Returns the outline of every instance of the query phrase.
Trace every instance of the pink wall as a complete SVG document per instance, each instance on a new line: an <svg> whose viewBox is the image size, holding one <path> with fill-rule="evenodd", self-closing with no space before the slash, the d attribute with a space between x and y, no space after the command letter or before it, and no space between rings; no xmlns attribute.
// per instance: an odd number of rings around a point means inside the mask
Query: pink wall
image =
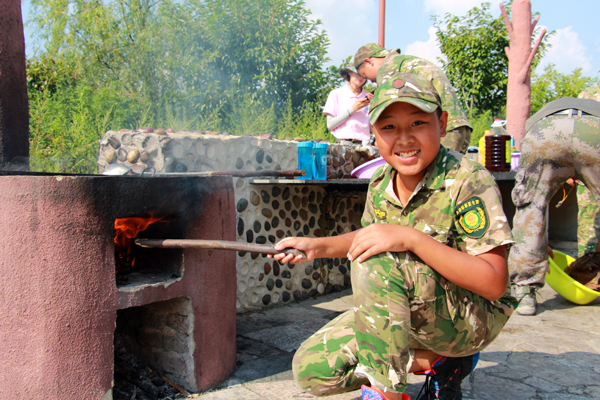
<svg viewBox="0 0 600 400"><path fill-rule="evenodd" d="M3 281L0 296L0 398L13 398L16 392L22 398L69 399L100 399L112 387L113 357L113 336L117 309L183 296L192 297L196 321L194 335L196 346L194 357L198 390L205 390L227 378L235 363L235 311L236 273L234 252L199 250L184 251L184 278L168 287L161 286L130 292L118 291L115 282L113 246L113 218L144 212L128 204L144 204L145 211L161 207L184 208L190 215L186 238L235 239L235 214L231 178L153 178L38 176L32 175L0 176L0 275ZM200 215L193 214L193 202L203 203ZM180 204L186 199L192 206Z"/></svg>

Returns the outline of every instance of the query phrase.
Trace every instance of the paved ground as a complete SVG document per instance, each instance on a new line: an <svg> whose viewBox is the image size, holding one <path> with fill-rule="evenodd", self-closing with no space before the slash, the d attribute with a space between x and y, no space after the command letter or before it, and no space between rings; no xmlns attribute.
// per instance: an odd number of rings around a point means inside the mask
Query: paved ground
<svg viewBox="0 0 600 400"><path fill-rule="evenodd" d="M600 399L600 298L585 307L570 303L547 286L539 294L540 305L536 316L527 317L514 314L498 339L483 352L476 370L463 384L464 398L482 400L546 400L550 399L565 400ZM229 380L215 390L194 396L207 400L311 399L315 397L302 392L292 381L291 360L299 344L335 316L351 307L351 291L344 291L274 309L238 316L238 367ZM422 385L423 378L411 375L407 392L414 400ZM359 391L326 398L334 400L360 400Z"/></svg>

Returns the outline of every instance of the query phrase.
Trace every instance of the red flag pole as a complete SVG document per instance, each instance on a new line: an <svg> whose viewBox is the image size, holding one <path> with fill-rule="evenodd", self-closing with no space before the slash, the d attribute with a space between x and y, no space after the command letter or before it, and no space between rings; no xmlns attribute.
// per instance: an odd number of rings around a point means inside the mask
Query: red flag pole
<svg viewBox="0 0 600 400"><path fill-rule="evenodd" d="M383 47L385 47L385 0L380 0L379 3L379 25L378 44Z"/></svg>

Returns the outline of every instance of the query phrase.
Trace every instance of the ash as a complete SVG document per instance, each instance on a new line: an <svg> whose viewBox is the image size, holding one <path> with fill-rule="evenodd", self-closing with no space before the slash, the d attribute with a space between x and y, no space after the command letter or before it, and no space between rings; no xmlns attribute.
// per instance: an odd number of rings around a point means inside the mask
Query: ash
<svg viewBox="0 0 600 400"><path fill-rule="evenodd" d="M131 346L128 338L124 335L119 333L115 333L114 345L115 349L113 400L160 400L183 399L188 398L170 385L161 377L161 373L150 368L146 363L142 361L131 352Z"/></svg>

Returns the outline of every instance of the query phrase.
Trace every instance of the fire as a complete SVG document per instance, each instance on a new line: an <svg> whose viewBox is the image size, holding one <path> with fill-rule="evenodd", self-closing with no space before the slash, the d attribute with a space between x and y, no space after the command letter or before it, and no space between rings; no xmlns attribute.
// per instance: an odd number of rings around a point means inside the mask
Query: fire
<svg viewBox="0 0 600 400"><path fill-rule="evenodd" d="M135 261L134 240L139 232L146 230L149 225L162 220L165 216L158 218L151 215L148 217L141 217L121 218L115 219L115 235L114 242L116 261L116 273L125 273L130 271L134 266Z"/></svg>

